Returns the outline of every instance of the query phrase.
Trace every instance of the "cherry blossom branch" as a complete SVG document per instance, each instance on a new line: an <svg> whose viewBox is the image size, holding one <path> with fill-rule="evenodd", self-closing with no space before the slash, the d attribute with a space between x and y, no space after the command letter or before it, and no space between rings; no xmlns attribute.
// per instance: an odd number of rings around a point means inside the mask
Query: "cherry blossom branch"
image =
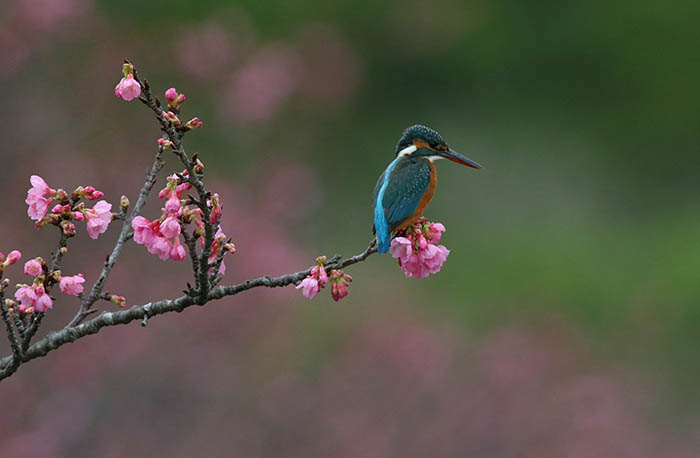
<svg viewBox="0 0 700 458"><path fill-rule="evenodd" d="M100 297L107 280L119 256L124 245L133 235L133 231L131 224L134 218L139 215L156 181L157 176L165 163L162 158L163 148L159 147L152 166L146 177L145 182L139 193L139 197L130 214L124 219L119 237L109 257L106 261L104 266L98 279L93 285L90 294L81 301L80 309L74 317L65 328L74 326L84 320L91 312L91 308Z"/></svg>
<svg viewBox="0 0 700 458"><path fill-rule="evenodd" d="M233 296L245 291L260 287L274 288L296 284L307 278L315 267L311 267L305 270L276 277L266 276L261 277L230 286L220 286L213 289L208 293L206 300L202 302L199 297L184 295L177 298L150 302L140 306L133 306L127 309L113 312L104 312L96 317L74 326L70 326L58 331L52 332L32 345L17 358L12 355L0 359L0 380L7 378L14 373L19 365L36 358L44 356L50 352L66 344L99 332L103 327L122 325L137 320L143 320L143 326L150 318L160 315L173 312L180 312L193 305L203 306L210 302L229 296ZM376 252L376 248L372 242L362 253L343 260L340 256L336 256L325 262L324 266L330 270L344 268L363 261Z"/></svg>
<svg viewBox="0 0 700 458"><path fill-rule="evenodd" d="M7 307L4 298L4 292L7 286L9 286L9 282L3 281L0 285L0 313L5 324L8 335L8 337L12 351L12 355L9 357L10 361L7 370L8 374L10 375L15 372L21 363L22 359L22 349L16 333L9 316Z"/></svg>
<svg viewBox="0 0 700 458"><path fill-rule="evenodd" d="M29 325L25 328L20 330L22 340L21 347L23 351L26 351L39 328L44 317L45 312L39 311L34 311L29 317ZM60 229L60 233L58 247L52 256L52 261L50 271L52 273L60 269L62 259L67 249L67 243L68 237L64 231ZM71 205L74 203L72 197L69 201Z"/></svg>
<svg viewBox="0 0 700 458"><path fill-rule="evenodd" d="M194 201L202 213L202 220L204 224L204 244L201 255L197 255L188 242L188 246L193 263L199 264L195 269L195 289L201 301L205 301L211 286L208 275L209 269L209 261L215 236L218 226L218 222L211 222L211 209L208 202L212 194L207 190L202 179L195 169L197 162L196 156L190 159L184 148L182 141L186 131L201 125L198 118L194 118L183 126L178 117L179 113L176 103L171 105L171 111L165 111L158 98L153 96L148 81L139 79L138 72L133 70L134 79L142 85L142 96L138 99L152 110L156 116L167 139L167 144L185 167L187 174L186 178L180 174L180 178L193 186L197 192L199 199ZM131 65L127 60L125 65Z"/></svg>

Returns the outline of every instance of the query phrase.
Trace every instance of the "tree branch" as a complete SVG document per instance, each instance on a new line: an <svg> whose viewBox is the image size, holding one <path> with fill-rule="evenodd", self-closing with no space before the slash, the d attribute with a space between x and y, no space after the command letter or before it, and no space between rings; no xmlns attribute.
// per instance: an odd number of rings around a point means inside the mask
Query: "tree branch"
<svg viewBox="0 0 700 458"><path fill-rule="evenodd" d="M277 277L265 276L250 280L234 285L217 287L209 292L204 302L198 302L199 298L186 295L181 296L175 299L169 299L152 302L139 306L133 306L127 309L114 312L105 312L98 316L83 323L67 327L59 331L52 332L29 347L18 360L12 355L0 359L0 380L4 379L13 374L19 364L44 356L55 349L89 335L98 333L104 327L126 324L139 319L146 320L152 317L172 312L180 312L194 304L203 306L212 301L229 296L233 296L244 291L259 287L282 287L298 283L310 274L312 266L305 270ZM344 268L363 261L377 251L374 241L363 252L355 256L342 260L339 255L332 258L325 264L328 270Z"/></svg>

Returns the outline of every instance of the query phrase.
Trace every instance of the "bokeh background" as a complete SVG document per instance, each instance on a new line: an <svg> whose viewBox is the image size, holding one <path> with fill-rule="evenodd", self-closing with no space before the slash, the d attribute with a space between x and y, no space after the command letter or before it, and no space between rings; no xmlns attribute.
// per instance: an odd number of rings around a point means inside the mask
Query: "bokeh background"
<svg viewBox="0 0 700 458"><path fill-rule="evenodd" d="M11 457L95 456L386 457L695 457L700 455L700 178L699 2L689 0L546 2L433 0L369 1L4 0L0 5L0 132L1 252L19 248L27 257L48 256L57 236L51 228L36 231L26 216L25 195L30 174L41 174L54 188L93 184L115 205L123 192L133 200L154 154L158 128L151 114L137 102L128 104L113 97L123 57L131 58L159 94L172 85L187 95L184 113L204 119L205 128L188 136L188 151L200 151L212 188L223 196L225 230L239 250L228 262L226 284L263 274L283 274L308 266L318 254L359 253L370 239L370 194L404 127L420 121L441 131L452 147L485 165L483 172L439 163L440 186L426 216L447 226L443 241L452 251L441 273L422 280L407 279L390 256L375 256L349 270L354 277L349 297L335 304L326 292L310 303L293 289L261 290L152 320L144 330L139 324L110 328L29 363L0 385L0 455ZM138 246L128 246L106 289L126 296L130 304L179 295L189 277L187 263L162 262ZM114 227L94 242L83 231L72 243L63 270L94 280L119 231ZM43 331L65 325L78 305L62 295L47 318ZM161 205L154 196L144 214L154 218ZM24 280L18 267L10 275L15 282ZM171 157L165 171L178 168Z"/></svg>

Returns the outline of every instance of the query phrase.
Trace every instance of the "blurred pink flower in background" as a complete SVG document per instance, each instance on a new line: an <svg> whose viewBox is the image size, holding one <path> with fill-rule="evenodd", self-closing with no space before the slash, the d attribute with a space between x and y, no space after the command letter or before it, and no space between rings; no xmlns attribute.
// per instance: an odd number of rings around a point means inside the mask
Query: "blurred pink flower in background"
<svg viewBox="0 0 700 458"><path fill-rule="evenodd" d="M23 21L25 25L39 31L44 31L52 29L81 16L92 10L92 0L18 0L15 5L17 15Z"/></svg>
<svg viewBox="0 0 700 458"><path fill-rule="evenodd" d="M303 98L309 97L316 100L336 100L346 98L354 93L362 78L362 68L361 61L354 50L335 27L329 24L314 24L303 29L301 34L299 47L304 64L303 68L304 72L299 84L299 88Z"/></svg>
<svg viewBox="0 0 700 458"><path fill-rule="evenodd" d="M216 22L211 21L202 25L190 28L182 33L175 46L175 52L181 68L188 76L196 77L202 79L207 79L218 77L237 56L240 51L237 47L238 43L233 34L228 28Z"/></svg>
<svg viewBox="0 0 700 458"><path fill-rule="evenodd" d="M236 122L240 124L246 124L265 120L277 113L283 103L296 89L303 67L299 54L289 47L282 45L272 45L260 50L233 75L232 80L224 99L224 111Z"/></svg>
<svg viewBox="0 0 700 458"><path fill-rule="evenodd" d="M10 76L17 72L30 56L35 49L54 42L55 35L64 35L76 29L66 26L89 15L93 9L93 0L10 0L9 4L1 6L0 28L0 78Z"/></svg>

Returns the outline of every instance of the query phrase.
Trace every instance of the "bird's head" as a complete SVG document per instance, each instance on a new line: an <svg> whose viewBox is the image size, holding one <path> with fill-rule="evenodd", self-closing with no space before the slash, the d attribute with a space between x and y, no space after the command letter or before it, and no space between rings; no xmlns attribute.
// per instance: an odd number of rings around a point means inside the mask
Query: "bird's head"
<svg viewBox="0 0 700 458"><path fill-rule="evenodd" d="M423 125L414 125L405 130L397 145L397 156L412 157L422 157L434 162L434 160L444 158L463 165L477 169L483 168L478 163L452 150L447 144L438 132Z"/></svg>

